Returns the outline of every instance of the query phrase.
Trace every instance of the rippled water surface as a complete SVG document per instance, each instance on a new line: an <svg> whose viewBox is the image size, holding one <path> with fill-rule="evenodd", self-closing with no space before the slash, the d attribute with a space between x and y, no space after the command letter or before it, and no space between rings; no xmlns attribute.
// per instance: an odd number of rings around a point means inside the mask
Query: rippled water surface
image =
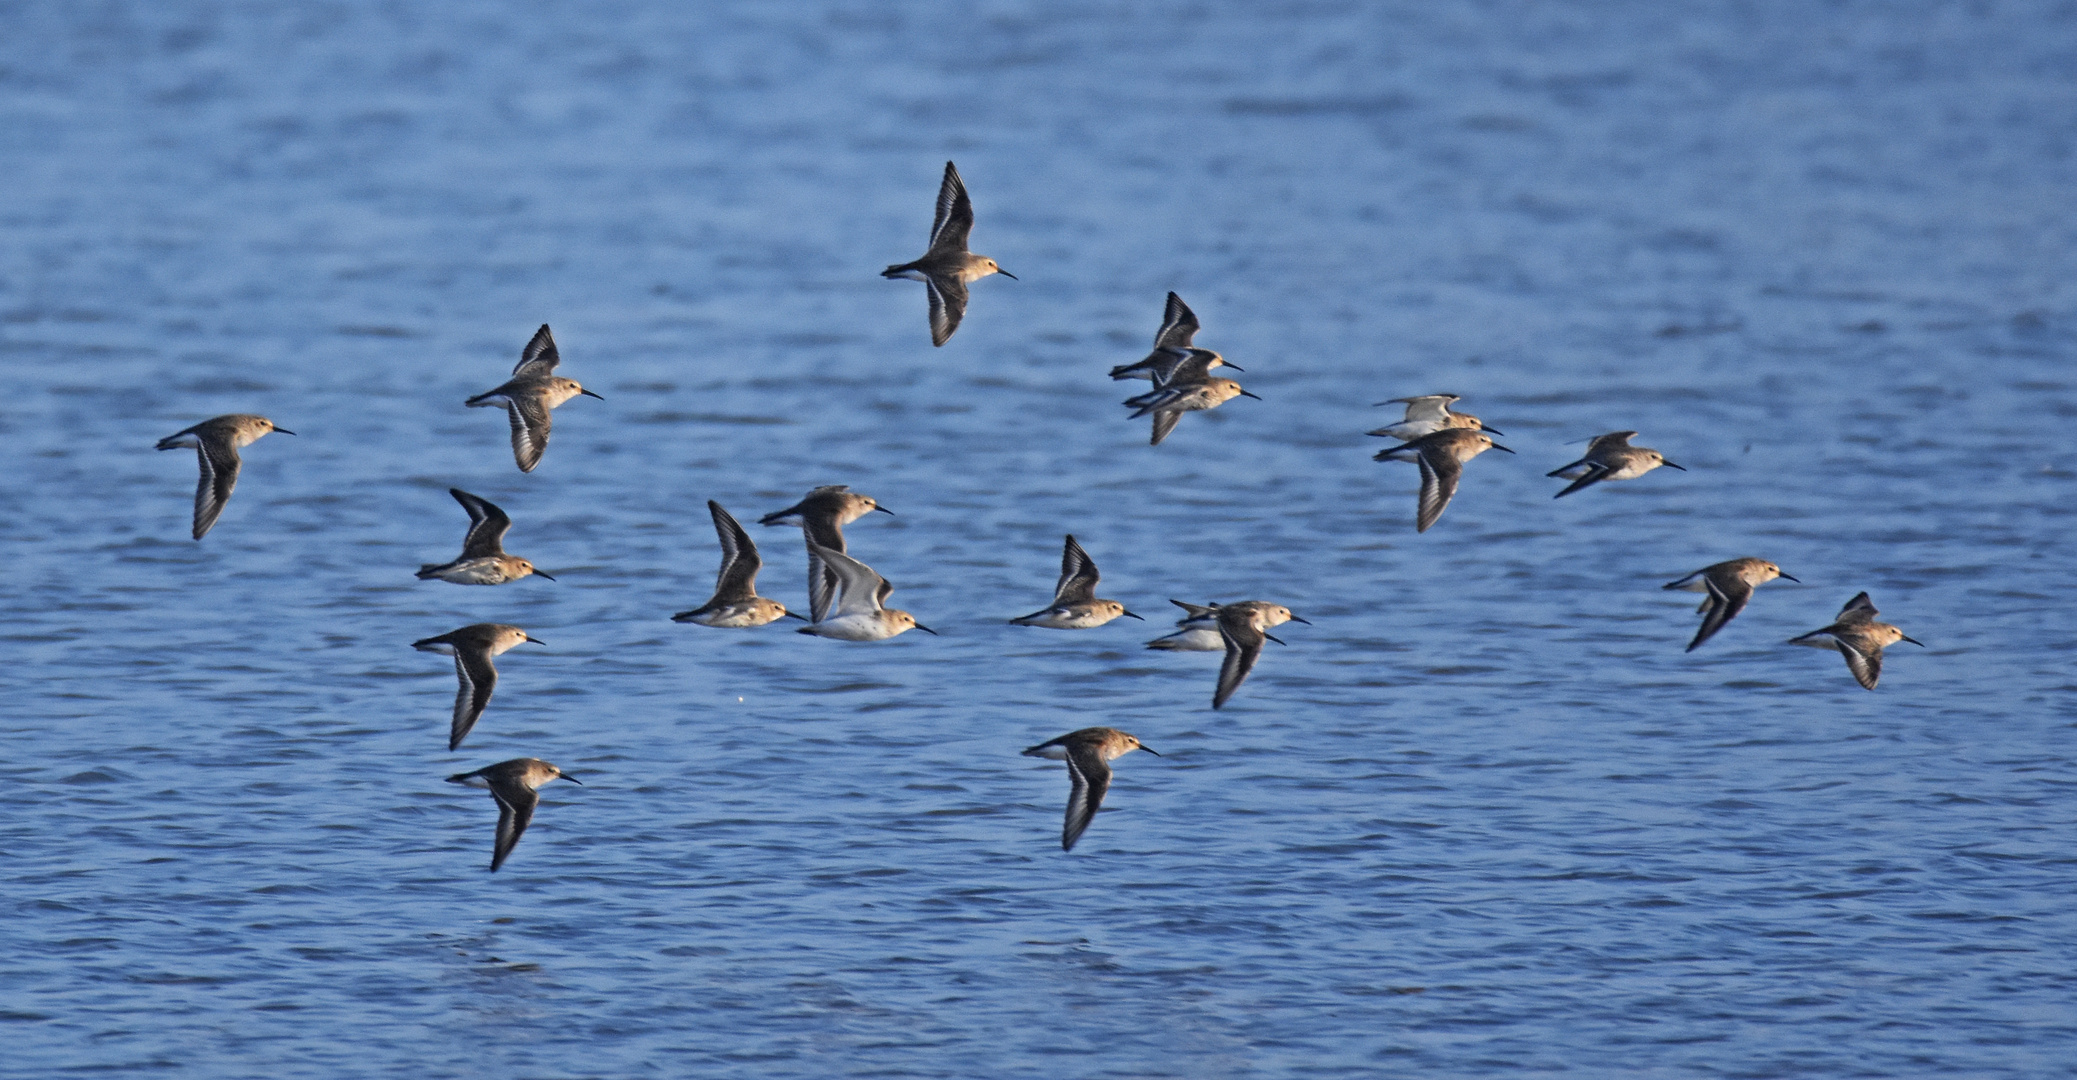
<svg viewBox="0 0 2077 1080"><path fill-rule="evenodd" d="M2077 22L2052 4L867 4L8 5L0 61L0 354L4 423L0 1006L9 1075L986 1077L2067 1075L2077 1055L2072 555ZM939 636L860 645L669 623L707 596L717 559L705 499L752 521L820 483L851 483L897 511L852 526L851 546ZM1252 391L1150 449L1105 370L1141 356L1173 287ZM1414 467L1370 462L1380 399L1446 390L1506 434L1433 531L1413 532ZM973 244L1022 278L978 281L965 327L931 349L922 287L876 274L920 252L944 160L957 159L979 209ZM1216 655L1149 653L1176 599L1274 599L1303 615L1226 710L1209 710ZM516 472L500 415L460 404L497 383L544 320L590 398L563 407L542 468ZM221 412L263 412L299 434L260 441L215 533L187 539L194 455L152 452L154 439ZM549 644L505 656L497 699L461 753L443 752L453 669L408 642L478 620L518 623ZM1072 855L1057 849L1065 770L1016 751L1092 723L1129 729L1165 755L1123 758L1104 812ZM510 547L561 579L468 589L411 577L457 550L457 485L512 512ZM495 807L444 776L526 754L568 767L505 870L486 874ZM1065 531L1083 539L1113 596L1154 620L1070 633L1004 625L1048 599ZM1910 635L1871 694L1832 655L1783 646L1863 589ZM1740 554L1794 573L1693 655L1694 597L1658 585ZM1547 472L1618 427L1685 466L1554 502ZM804 607L799 533L755 527L768 595Z"/></svg>

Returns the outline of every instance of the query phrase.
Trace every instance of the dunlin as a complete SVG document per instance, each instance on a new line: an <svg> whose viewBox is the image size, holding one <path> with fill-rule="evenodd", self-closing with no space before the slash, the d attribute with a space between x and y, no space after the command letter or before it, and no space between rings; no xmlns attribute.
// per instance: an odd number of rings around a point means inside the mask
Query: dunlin
<svg viewBox="0 0 2077 1080"><path fill-rule="evenodd" d="M1100 577L1097 567L1072 535L1066 535L1061 574L1058 580L1053 604L1049 608L1010 621L1014 624L1062 629L1091 628L1101 626L1122 615L1138 619L1143 618L1127 610L1119 601L1096 598L1094 594Z"/></svg>
<svg viewBox="0 0 2077 1080"><path fill-rule="evenodd" d="M205 421L158 441L156 449L196 448L198 452L200 474L194 502L192 538L199 541L214 525L235 488L241 466L238 449L272 432L295 435L264 417L247 414L229 414Z"/></svg>
<svg viewBox="0 0 2077 1080"><path fill-rule="evenodd" d="M943 346L961 323L968 301L968 283L998 272L1015 280L1015 276L1001 269L995 260L968 252L968 239L975 220L971 201L953 162L947 162L939 195L928 249L922 257L910 263L891 265L883 271L883 277L919 280L927 285L933 346Z"/></svg>
<svg viewBox="0 0 2077 1080"><path fill-rule="evenodd" d="M1629 446L1628 440L1638 433L1634 431L1620 431L1597 436L1591 441L1587 452L1582 459L1546 474L1575 481L1557 494L1553 498L1562 497L1605 480L1625 480L1638 477L1662 465L1685 471L1683 467L1666 460L1660 452L1649 448Z"/></svg>
<svg viewBox="0 0 2077 1080"><path fill-rule="evenodd" d="M413 642L414 649L453 656L460 687L452 711L449 751L456 750L481 716L490 699L498 677L493 661L495 657L522 643L544 644L519 627L501 624L484 623L467 626L438 636Z"/></svg>
<svg viewBox="0 0 2077 1080"><path fill-rule="evenodd" d="M1022 755L1067 761L1072 786L1067 804L1062 834L1062 850L1071 850L1098 810L1112 778L1111 761L1136 749L1160 756L1130 734L1109 727L1093 727L1075 731L1022 751Z"/></svg>
<svg viewBox="0 0 2077 1080"><path fill-rule="evenodd" d="M1417 463L1420 470L1421 486L1417 507L1417 532L1425 532L1437 521L1457 491L1465 462L1492 448L1512 453L1510 449L1496 443L1486 433L1466 428L1446 428L1399 446L1380 451L1373 460L1410 460Z"/></svg>
<svg viewBox="0 0 2077 1080"><path fill-rule="evenodd" d="M761 560L753 542L738 521L716 502L709 500L708 505L723 552L714 593L703 607L673 615L674 621L729 628L761 626L791 614L779 602L756 595L755 579L761 567Z"/></svg>
<svg viewBox="0 0 2077 1080"><path fill-rule="evenodd" d="M1152 352L1140 362L1114 367L1109 374L1112 379L1152 379L1157 385L1174 380L1177 366L1193 355L1192 341L1200 326L1198 319L1176 293L1169 292L1164 320L1156 335ZM1223 365L1240 372L1244 369L1225 361L1215 352L1201 350L1206 356L1204 370Z"/></svg>
<svg viewBox="0 0 2077 1080"><path fill-rule="evenodd" d="M1258 660L1266 640L1284 643L1267 632L1269 628L1293 621L1311 625L1308 621L1291 613L1288 608L1259 601L1244 601L1220 606L1217 613L1218 623L1226 651L1213 701L1214 710L1222 707L1248 676Z"/></svg>
<svg viewBox="0 0 2077 1080"><path fill-rule="evenodd" d="M1242 389L1236 381L1223 378L1205 378L1193 381L1178 381L1158 385L1154 391L1136 398L1127 404L1137 403L1138 410L1129 419L1136 419L1151 414L1153 418L1150 445L1159 445L1174 428L1185 412L1213 409L1236 396L1245 396L1259 400L1258 396Z"/></svg>
<svg viewBox="0 0 2077 1080"><path fill-rule="evenodd" d="M1819 648L1836 648L1844 657L1850 671L1861 686L1871 691L1875 689L1881 673L1883 649L1902 640L1923 647L1923 643L1904 635L1898 627L1875 620L1878 613L1866 592L1858 594L1842 608L1835 622L1829 626L1789 639L1789 643Z"/></svg>
<svg viewBox="0 0 2077 1080"><path fill-rule="evenodd" d="M1190 348L1183 351L1174 364L1154 374L1154 389L1126 400L1123 404L1133 408L1143 408L1165 398L1169 387L1180 387L1207 382L1210 378L1209 372L1214 368L1225 366L1240 372L1240 367L1226 362L1218 353L1206 349Z"/></svg>
<svg viewBox="0 0 2077 1080"><path fill-rule="evenodd" d="M1375 405L1406 404L1405 415L1402 421L1366 433L1372 436L1390 437L1410 442L1442 430L1460 428L1500 435L1504 433L1484 425L1478 417L1450 410L1449 405L1461 399L1457 394L1438 394L1395 399L1377 403Z"/></svg>
<svg viewBox="0 0 2077 1080"><path fill-rule="evenodd" d="M1739 558L1705 567L1677 581L1663 585L1664 589L1708 593L1698 609L1704 616L1701 626L1686 650L1691 652L1715 635L1725 624L1740 613L1750 600L1757 586L1780 577L1794 582L1799 580L1782 571L1776 564L1757 558Z"/></svg>
<svg viewBox="0 0 2077 1080"><path fill-rule="evenodd" d="M504 554L502 539L511 526L511 520L500 508L476 495L452 488L449 493L468 511L471 522L459 558L448 563L422 565L416 575L419 579L436 579L460 584L497 585L535 574L552 581L554 577L536 569L528 560Z"/></svg>
<svg viewBox="0 0 2077 1080"><path fill-rule="evenodd" d="M1168 651L1221 651L1226 647L1218 626L1218 604L1196 605L1172 599L1169 601L1185 611L1185 617L1177 622L1178 631L1146 643L1147 648Z"/></svg>
<svg viewBox="0 0 2077 1080"><path fill-rule="evenodd" d="M519 758L491 765L473 772L447 777L449 782L488 789L499 807L499 818L490 870L494 872L502 866L528 826L539 800L537 788L558 778L582 785L581 781L565 774L555 765L536 758Z"/></svg>
<svg viewBox="0 0 2077 1080"><path fill-rule="evenodd" d="M761 526L796 525L803 529L808 551L808 586L811 621L820 622L827 614L836 594L838 575L819 561L814 553L817 546L843 553L847 550L841 527L873 511L894 513L878 504L873 497L850 492L847 485L827 485L814 489L795 506L764 515L760 520Z"/></svg>
<svg viewBox="0 0 2077 1080"><path fill-rule="evenodd" d="M505 407L509 414L512 447L517 465L522 472L533 472L544 454L551 428L550 410L579 395L603 399L573 380L552 375L560 356L547 324L543 324L523 351L520 363L515 367L512 379L495 389L465 400L468 407Z"/></svg>
<svg viewBox="0 0 2077 1080"><path fill-rule="evenodd" d="M894 589L892 585L866 565L840 552L811 543L810 550L839 576L839 594L830 617L800 629L799 633L850 641L876 641L896 636L913 627L935 635L935 631L919 623L907 612L883 607L884 602Z"/></svg>

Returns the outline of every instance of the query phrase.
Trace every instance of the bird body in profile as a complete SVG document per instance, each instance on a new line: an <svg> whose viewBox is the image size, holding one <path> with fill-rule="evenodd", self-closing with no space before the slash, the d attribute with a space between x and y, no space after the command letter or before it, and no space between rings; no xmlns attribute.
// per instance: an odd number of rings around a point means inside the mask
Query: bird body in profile
<svg viewBox="0 0 2077 1080"><path fill-rule="evenodd" d="M1116 366L1109 372L1112 379L1150 379L1158 385L1174 380L1179 366L1197 354L1201 356L1197 377L1202 377L1213 367L1228 366L1239 372L1243 369L1226 361L1215 351L1194 349L1192 343L1201 323L1175 292L1169 292L1163 323L1155 336L1153 349L1147 357L1134 364Z"/></svg>
<svg viewBox="0 0 2077 1080"><path fill-rule="evenodd" d="M537 788L558 778L582 785L581 781L565 774L555 765L536 758L519 758L491 765L475 771L447 777L448 782L488 789L500 809L490 870L494 872L503 865L529 824L539 800Z"/></svg>
<svg viewBox="0 0 2077 1080"><path fill-rule="evenodd" d="M1177 622L1177 631L1146 643L1146 648L1167 651L1221 651L1225 649L1224 639L1218 628L1218 604L1197 605L1171 599L1171 603L1184 610L1186 616Z"/></svg>
<svg viewBox="0 0 2077 1080"><path fill-rule="evenodd" d="M520 627L502 624L483 623L468 626L437 636L413 642L414 649L453 656L460 685L451 717L449 751L456 750L478 721L491 698L498 677L493 659L521 643L543 644Z"/></svg>
<svg viewBox="0 0 2077 1080"><path fill-rule="evenodd" d="M499 387L465 400L468 407L503 407L508 410L514 459L522 472L532 472L540 463L548 442L551 425L550 410L579 395L603 399L573 380L552 374L559 363L559 353L547 324L543 324L523 351L521 361L514 369L513 378Z"/></svg>
<svg viewBox="0 0 2077 1080"><path fill-rule="evenodd" d="M1094 595L1100 576L1096 566L1072 535L1066 535L1062 567L1053 604L1046 609L1011 620L1013 624L1062 629L1075 629L1099 627L1122 615L1138 619L1142 617L1128 611L1119 601L1098 598Z"/></svg>
<svg viewBox="0 0 2077 1080"><path fill-rule="evenodd" d="M1021 751L1023 755L1067 762L1071 781L1062 834L1062 850L1071 850L1099 809L1112 779L1111 761L1136 749L1160 756L1128 733L1110 727L1093 727L1075 731Z"/></svg>
<svg viewBox="0 0 2077 1080"><path fill-rule="evenodd" d="M504 554L502 539L511 526L511 520L502 510L486 499L451 487L450 494L469 513L471 524L465 536L461 556L446 564L424 564L415 575L420 579L436 579L459 584L497 585L535 574L552 581L554 577L536 569L528 560Z"/></svg>
<svg viewBox="0 0 2077 1080"><path fill-rule="evenodd" d="M795 506L764 515L759 521L763 526L796 525L802 528L808 551L808 588L810 604L810 622L821 622L835 599L839 580L837 573L819 560L814 552L817 546L842 553L847 550L842 526L875 511L893 514L870 496L851 492L847 485L826 485L813 489Z"/></svg>
<svg viewBox="0 0 2077 1080"><path fill-rule="evenodd" d="M1152 415L1152 432L1149 445L1159 445L1172 431L1185 412L1213 409L1236 396L1244 396L1261 400L1258 396L1242 389L1237 382L1224 378L1204 377L1193 380L1180 380L1157 384L1155 390L1126 402L1138 409L1129 419Z"/></svg>
<svg viewBox="0 0 2077 1080"><path fill-rule="evenodd" d="M998 272L1015 280L1015 276L1001 269L994 259L970 253L967 242L975 220L972 204L954 163L947 161L941 185L928 249L922 257L909 263L890 265L883 272L883 277L917 280L926 283L933 346L943 346L960 324L968 303L968 283Z"/></svg>
<svg viewBox="0 0 2077 1080"><path fill-rule="evenodd" d="M1291 620L1309 625L1308 620L1295 616L1288 608L1260 601L1245 601L1218 606L1217 619L1226 654L1220 671L1212 708L1219 709L1230 699L1255 666L1266 641L1283 642L1266 631Z"/></svg>
<svg viewBox="0 0 2077 1080"><path fill-rule="evenodd" d="M716 502L709 500L707 504L721 544L723 555L714 593L703 607L673 615L672 620L713 627L736 628L761 626L791 614L779 602L756 595L755 579L761 567L761 560L753 542L738 521Z"/></svg>
<svg viewBox="0 0 2077 1080"><path fill-rule="evenodd" d="M919 623L907 612L883 607L884 601L893 591L893 586L869 567L843 553L811 543L810 551L839 576L839 593L833 609L826 619L819 619L796 632L822 637L851 641L875 641L893 637L913 628L935 635L935 631Z"/></svg>
<svg viewBox="0 0 2077 1080"><path fill-rule="evenodd" d="M1457 394L1437 394L1387 400L1375 405L1406 404L1405 416L1401 421L1366 433L1372 436L1396 438L1408 443L1441 430L1461 428L1498 435L1505 433L1485 426L1477 416L1450 410L1449 405L1461 399Z"/></svg>
<svg viewBox="0 0 2077 1080"><path fill-rule="evenodd" d="M1408 443L1378 452L1373 458L1378 461L1393 460L1414 461L1420 468L1421 487L1417 505L1417 532L1425 532L1437 521L1456 493L1461 479L1464 463L1489 449L1512 453L1510 449L1495 443L1489 435L1481 431L1459 427L1439 430Z"/></svg>
<svg viewBox="0 0 2077 1080"><path fill-rule="evenodd" d="M1638 477L1662 465L1686 472L1682 467L1665 459L1656 449L1629 446L1629 439L1637 435L1636 431L1619 431L1596 436L1590 443L1587 453L1579 460L1550 472L1546 476L1570 479L1575 482L1553 496L1560 498L1605 480L1625 480Z"/></svg>
<svg viewBox="0 0 2077 1080"><path fill-rule="evenodd" d="M1223 366L1232 367L1236 371L1242 370L1236 365L1229 364L1217 353L1207 349L1191 348L1183 351L1174 363L1153 374L1154 389L1125 400L1125 406L1142 409L1162 399L1170 387L1184 387L1211 381L1210 370Z"/></svg>
<svg viewBox="0 0 2077 1080"><path fill-rule="evenodd" d="M200 473L193 507L192 538L198 541L211 530L236 486L242 463L237 450L272 432L292 435L296 433L279 428L266 417L248 414L226 414L197 424L158 441L155 448L160 451L183 448L197 448Z"/></svg>
<svg viewBox="0 0 2077 1080"><path fill-rule="evenodd" d="M1702 624L1685 651L1691 652L1712 637L1747 605L1757 586L1778 578L1785 578L1793 582L1798 580L1782 571L1776 564L1757 558L1740 558L1711 565L1662 587L1668 590L1682 590L1708 593L1697 610L1704 615Z"/></svg>
<svg viewBox="0 0 2077 1080"><path fill-rule="evenodd" d="M1824 649L1835 648L1842 654L1851 673L1862 687L1871 691L1875 689L1881 673L1883 649L1902 640L1923 647L1923 643L1905 635L1898 627L1877 621L1878 612L1866 592L1860 592L1843 607L1833 624L1791 639L1788 643Z"/></svg>

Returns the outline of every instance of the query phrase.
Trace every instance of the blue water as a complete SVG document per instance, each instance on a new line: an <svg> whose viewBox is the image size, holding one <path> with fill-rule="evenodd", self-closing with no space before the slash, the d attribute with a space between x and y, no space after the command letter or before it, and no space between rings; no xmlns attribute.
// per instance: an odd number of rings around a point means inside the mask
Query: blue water
<svg viewBox="0 0 2077 1080"><path fill-rule="evenodd" d="M2046 1076L2077 1062L2077 714L2072 695L2077 314L2077 21L2055 4L9 4L0 41L0 455L0 658L0 1016L6 1076L473 1077ZM707 596L717 558L706 498L751 521L821 483L851 483L898 512L853 525L850 545L939 636L862 645L670 624ZM1149 448L1104 371L1140 357L1173 287L1253 391ZM1415 469L1369 461L1380 399L1447 390L1506 434L1430 533L1413 533ZM922 287L876 274L920 252L943 161L957 160L979 209L973 245L1022 278L981 280L959 335L931 349ZM1176 598L1278 600L1302 614L1225 711L1208 709L1217 657L1148 653ZM590 398L563 407L542 468L516 472L501 416L460 402L497 384L544 320ZM241 487L205 542L187 540L194 455L152 452L153 440L223 412L261 412L300 434L251 446ZM507 655L497 699L460 754L443 753L453 670L407 643L475 621L515 622L550 644ZM1129 729L1166 756L1131 755L1082 845L1058 851L1065 770L1016 751L1091 723ZM510 547L560 578L480 590L412 580L417 565L453 557L463 524L451 484L511 511ZM526 754L568 767L505 870L486 874L495 807L444 776ZM1070 530L1104 568L1104 593L1157 620L1066 634L1003 624L1045 602ZM1863 589L1909 635L1869 694L1834 655L1784 646ZM1657 585L1741 554L1787 568L1714 642L1686 655L1695 598ZM1617 427L1685 466L1553 502L1547 472ZM804 607L798 532L755 527L768 595Z"/></svg>

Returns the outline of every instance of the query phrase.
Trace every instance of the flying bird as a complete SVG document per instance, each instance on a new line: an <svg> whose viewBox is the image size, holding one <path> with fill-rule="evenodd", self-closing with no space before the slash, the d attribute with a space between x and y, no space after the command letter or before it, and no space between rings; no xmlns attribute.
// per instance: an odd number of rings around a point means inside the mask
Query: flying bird
<svg viewBox="0 0 2077 1080"><path fill-rule="evenodd" d="M1445 428L1400 446L1385 449L1374 455L1374 460L1414 461L1419 465L1421 485L1417 506L1417 532L1425 532L1437 521L1456 493L1461 479L1464 463L1489 449L1497 449L1513 454L1510 449L1496 443L1486 433L1466 428Z"/></svg>
<svg viewBox="0 0 2077 1080"><path fill-rule="evenodd" d="M1482 430L1495 435L1505 434L1484 424L1477 416L1453 411L1448 406L1461 398L1456 394L1438 394L1395 399L1376 403L1376 406L1406 404L1405 415L1401 421L1366 433L1372 436L1391 437L1409 443L1437 431L1455 428Z"/></svg>
<svg viewBox="0 0 2077 1080"><path fill-rule="evenodd" d="M1022 751L1022 755L1067 761L1071 782L1062 833L1062 850L1071 850L1099 809L1112 779L1111 761L1136 749L1161 757L1130 734L1109 727L1093 727L1075 731Z"/></svg>
<svg viewBox="0 0 2077 1080"><path fill-rule="evenodd" d="M552 409L579 395L603 399L573 380L552 374L559 363L559 353L547 324L543 324L523 351L521 361L514 369L513 378L499 387L466 400L467 407L505 407L509 414L513 454L521 472L532 472L540 462L549 440Z"/></svg>
<svg viewBox="0 0 2077 1080"><path fill-rule="evenodd" d="M814 553L818 546L842 553L847 550L841 527L872 511L894 513L879 505L873 497L850 492L847 485L826 485L813 489L795 506L764 515L760 520L761 526L796 525L803 529L808 551L808 586L811 622L821 622L835 598L839 579L835 571L823 564Z"/></svg>
<svg viewBox="0 0 2077 1080"><path fill-rule="evenodd" d="M1224 639L1218 628L1218 604L1198 605L1172 599L1169 602L1185 611L1185 617L1176 621L1177 631L1146 643L1146 648L1167 651L1223 651L1225 647Z"/></svg>
<svg viewBox="0 0 2077 1080"><path fill-rule="evenodd" d="M1259 601L1245 601L1220 606L1217 613L1218 625L1226 649L1213 701L1214 710L1222 707L1249 675L1260 656L1265 641L1283 642L1267 632L1269 628L1293 621L1310 625L1309 621L1292 614L1288 608Z"/></svg>
<svg viewBox="0 0 2077 1080"><path fill-rule="evenodd" d="M451 718L449 751L456 750L478 721L489 702L498 677L493 659L521 643L544 644L519 627L504 624L482 623L463 627L448 633L414 642L415 649L454 657L459 686Z"/></svg>
<svg viewBox="0 0 2077 1080"><path fill-rule="evenodd" d="M1842 654L1851 673L1862 687L1871 691L1875 689L1881 673L1883 649L1902 640L1923 647L1923 643L1907 636L1896 626L1876 621L1877 611L1866 592L1861 592L1848 602L1831 625L1790 639L1788 643L1820 648L1835 648Z"/></svg>
<svg viewBox="0 0 2077 1080"><path fill-rule="evenodd" d="M512 524L506 513L486 499L451 487L450 494L469 514L471 523L458 558L446 564L423 564L415 576L420 579L434 579L468 585L497 585L535 574L552 581L554 577L536 569L528 560L504 554L502 539Z"/></svg>
<svg viewBox="0 0 2077 1080"><path fill-rule="evenodd" d="M995 260L968 251L968 239L974 223L974 212L967 192L954 164L948 160L937 202L929 247L925 254L913 262L891 265L883 271L883 277L917 280L926 283L933 346L943 346L957 329L967 308L968 283L998 272L1014 280L1015 276L1001 269Z"/></svg>
<svg viewBox="0 0 2077 1080"><path fill-rule="evenodd" d="M1192 341L1200 326L1198 319L1176 293L1169 291L1163 323L1155 336L1153 350L1146 358L1134 364L1117 366L1111 370L1110 377L1115 380L1136 378L1153 380L1157 385L1173 380L1177 366L1197 352L1201 352L1209 358L1203 370L1224 365L1239 371L1243 369L1226 361L1215 352L1192 349Z"/></svg>
<svg viewBox="0 0 2077 1080"><path fill-rule="evenodd" d="M919 623L907 612L882 606L894 588L888 581L864 564L842 553L811 543L810 551L839 576L839 593L833 610L827 619L816 620L810 626L799 629L798 633L849 641L878 641L898 635L912 628L936 635L935 631Z"/></svg>
<svg viewBox="0 0 2077 1080"><path fill-rule="evenodd" d="M1776 564L1756 558L1740 558L1708 566L1674 582L1664 585L1663 589L1702 592L1708 593L1697 610L1704 615L1703 622L1685 651L1691 652L1708 640L1745 608L1757 586L1780 577L1794 582L1799 580L1782 571Z"/></svg>
<svg viewBox="0 0 2077 1080"><path fill-rule="evenodd" d="M276 426L266 417L247 414L228 414L202 422L158 441L156 450L197 448L200 470L193 511L192 538L199 541L213 527L235 488L241 467L239 449L270 433L296 434Z"/></svg>
<svg viewBox="0 0 2077 1080"><path fill-rule="evenodd" d="M499 816L490 871L495 872L503 865L529 824L539 800L537 789L548 782L561 779L583 786L581 781L562 772L557 766L537 758L519 758L491 765L473 772L453 775L447 778L449 782L488 789L499 807Z"/></svg>
<svg viewBox="0 0 2077 1080"><path fill-rule="evenodd" d="M1620 431L1597 436L1591 441L1584 457L1546 475L1575 481L1553 497L1560 498L1605 480L1625 480L1638 477L1662 465L1686 472L1682 467L1665 459L1659 451L1642 447L1630 447L1628 440L1636 435L1636 431Z"/></svg>
<svg viewBox="0 0 2077 1080"><path fill-rule="evenodd" d="M1066 536L1061 573L1052 605L1041 611L1011 620L1013 624L1063 629L1091 628L1101 626L1122 615L1138 619L1143 618L1129 611L1118 601L1098 598L1094 595L1100 576L1096 566L1071 534Z"/></svg>
<svg viewBox="0 0 2077 1080"><path fill-rule="evenodd" d="M755 545L739 522L716 502L709 500L707 504L722 548L723 556L713 594L703 607L673 615L673 620L707 626L732 628L761 626L792 614L780 602L757 596L755 581L762 564Z"/></svg>

